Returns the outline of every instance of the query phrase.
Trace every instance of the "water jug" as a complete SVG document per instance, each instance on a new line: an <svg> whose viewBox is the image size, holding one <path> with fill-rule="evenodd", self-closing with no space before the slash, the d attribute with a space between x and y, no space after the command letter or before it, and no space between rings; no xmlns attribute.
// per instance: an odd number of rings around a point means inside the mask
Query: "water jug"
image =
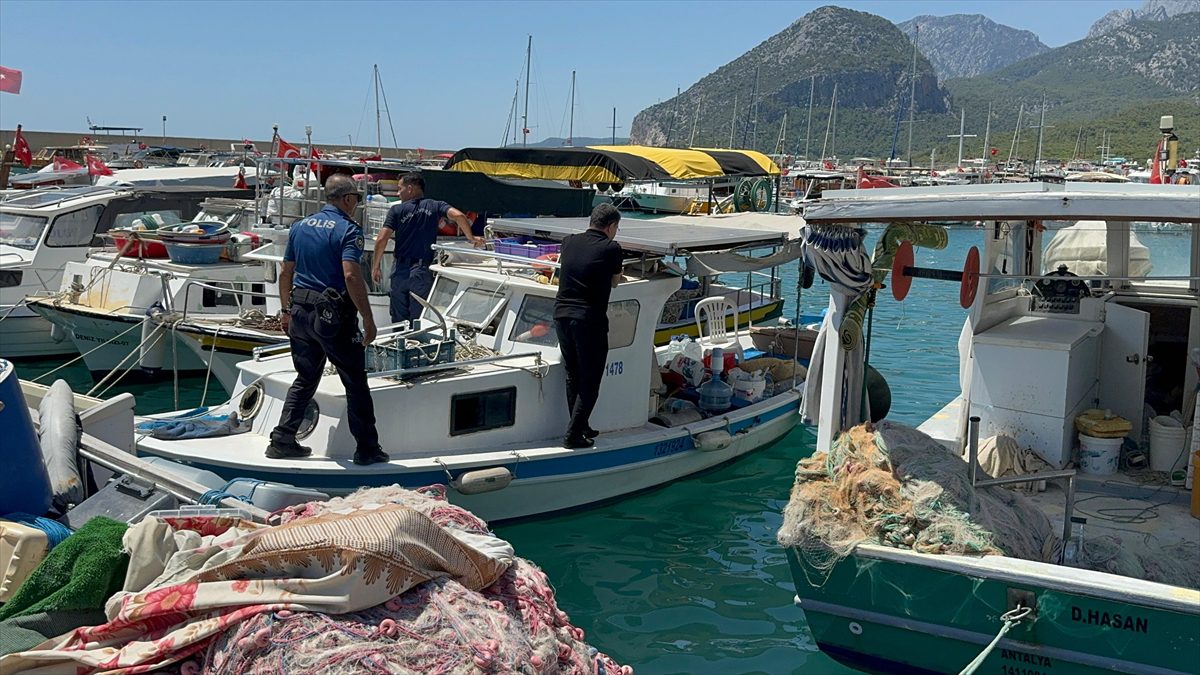
<svg viewBox="0 0 1200 675"><path fill-rule="evenodd" d="M702 411L708 414L714 414L724 412L730 408L733 390L731 386L715 376L699 387L699 406Z"/></svg>

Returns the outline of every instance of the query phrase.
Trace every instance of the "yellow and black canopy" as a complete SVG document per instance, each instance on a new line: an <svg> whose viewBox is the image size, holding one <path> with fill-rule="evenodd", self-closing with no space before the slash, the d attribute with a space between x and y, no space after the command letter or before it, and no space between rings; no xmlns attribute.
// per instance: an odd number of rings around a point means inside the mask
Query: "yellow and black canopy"
<svg viewBox="0 0 1200 675"><path fill-rule="evenodd" d="M574 148L541 148L519 147L495 148L464 148L450 158L444 168L449 171L478 172L494 177L507 178L562 180L597 184L602 183L614 184L637 180L686 180L729 177L778 176L781 170L769 157L756 151L727 149L671 148L626 145L622 146L594 146Z"/></svg>

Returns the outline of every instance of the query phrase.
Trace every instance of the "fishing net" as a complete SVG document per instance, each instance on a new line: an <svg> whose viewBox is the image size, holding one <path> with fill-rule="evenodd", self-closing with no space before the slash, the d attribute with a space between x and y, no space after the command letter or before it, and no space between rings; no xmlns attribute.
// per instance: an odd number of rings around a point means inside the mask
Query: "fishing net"
<svg viewBox="0 0 1200 675"><path fill-rule="evenodd" d="M584 635L556 605L554 593L545 574L533 564L518 557L497 582L477 593L448 578L430 580L379 605L362 611L335 615L312 612L269 611L240 622L216 638L205 651L180 666L179 673L251 674L284 673L288 675L370 673L562 673L628 675L633 669L621 666L583 641ZM302 505L284 513L284 522L373 504L401 503L422 512L440 524L465 536L488 531L485 523L468 512L444 501L444 488L437 486L414 492L395 487L363 490L345 498Z"/></svg>
<svg viewBox="0 0 1200 675"><path fill-rule="evenodd" d="M1183 587L1200 589L1200 544L1194 541L1186 541L1160 546L1148 546L1135 536L1128 537L1106 534L1086 538L1082 545L1078 566L1082 568Z"/></svg>
<svg viewBox="0 0 1200 675"><path fill-rule="evenodd" d="M1000 487L974 488L970 483L965 460L922 432L901 424L885 421L877 425L865 424L852 428L838 438L829 452L819 452L797 464L795 482L778 537L782 545L795 548L815 576L808 579L813 586L823 584L834 566L864 542L934 554L999 555L1038 561L1056 560L1061 544L1046 516L1026 496Z"/></svg>

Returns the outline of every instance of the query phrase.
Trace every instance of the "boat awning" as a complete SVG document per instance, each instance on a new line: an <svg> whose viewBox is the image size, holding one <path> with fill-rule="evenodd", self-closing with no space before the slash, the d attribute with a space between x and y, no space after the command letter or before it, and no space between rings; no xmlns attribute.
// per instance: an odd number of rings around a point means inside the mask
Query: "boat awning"
<svg viewBox="0 0 1200 675"><path fill-rule="evenodd" d="M578 181L588 183L618 184L636 180L689 180L711 178L778 176L781 170L769 157L756 151L723 149L667 148L629 145L625 146L594 146L574 148L465 148L455 153L447 162L444 170L479 172L492 177Z"/></svg>
<svg viewBox="0 0 1200 675"><path fill-rule="evenodd" d="M718 251L784 245L789 241L789 234L796 231L803 223L798 217L782 214L745 214L756 216L753 222L727 218L701 216L690 218L644 220L625 218L621 220L616 239L625 251L669 256L689 254L701 251ZM588 218L556 218L504 219L494 220L491 227L498 232L557 240L588 229ZM776 224L764 226L767 219L778 219Z"/></svg>
<svg viewBox="0 0 1200 675"><path fill-rule="evenodd" d="M913 221L970 222L980 220L1076 220L1185 222L1200 223L1200 185L1170 185L1083 183L1023 183L900 188L885 190L841 190L824 192L821 199L804 207L804 219L811 224Z"/></svg>

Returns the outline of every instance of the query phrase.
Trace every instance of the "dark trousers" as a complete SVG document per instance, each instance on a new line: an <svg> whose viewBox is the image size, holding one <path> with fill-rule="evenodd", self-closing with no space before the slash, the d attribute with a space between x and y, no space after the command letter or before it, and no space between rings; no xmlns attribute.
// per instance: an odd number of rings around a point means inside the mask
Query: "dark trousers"
<svg viewBox="0 0 1200 675"><path fill-rule="evenodd" d="M428 299L433 285L433 275L428 266L418 262L398 260L391 273L390 312L392 322L411 321L419 318L423 307L410 296L410 291L423 299Z"/></svg>
<svg viewBox="0 0 1200 675"><path fill-rule="evenodd" d="M343 312L342 320L333 337L324 337L316 330L317 312L311 304L293 304L289 332L292 357L297 376L286 397L279 424L271 433L272 442L288 445L296 442L296 433L303 421L305 412L314 395L328 359L336 368L345 390L349 427L359 450L370 451L379 447L373 403L367 380L364 346L358 336L358 325L353 313Z"/></svg>
<svg viewBox="0 0 1200 675"><path fill-rule="evenodd" d="M555 325L566 373L566 390L568 407L571 417L567 433L568 438L579 439L589 428L589 419L597 400L607 360L608 348L608 331L607 320L600 321L577 319L555 319Z"/></svg>

